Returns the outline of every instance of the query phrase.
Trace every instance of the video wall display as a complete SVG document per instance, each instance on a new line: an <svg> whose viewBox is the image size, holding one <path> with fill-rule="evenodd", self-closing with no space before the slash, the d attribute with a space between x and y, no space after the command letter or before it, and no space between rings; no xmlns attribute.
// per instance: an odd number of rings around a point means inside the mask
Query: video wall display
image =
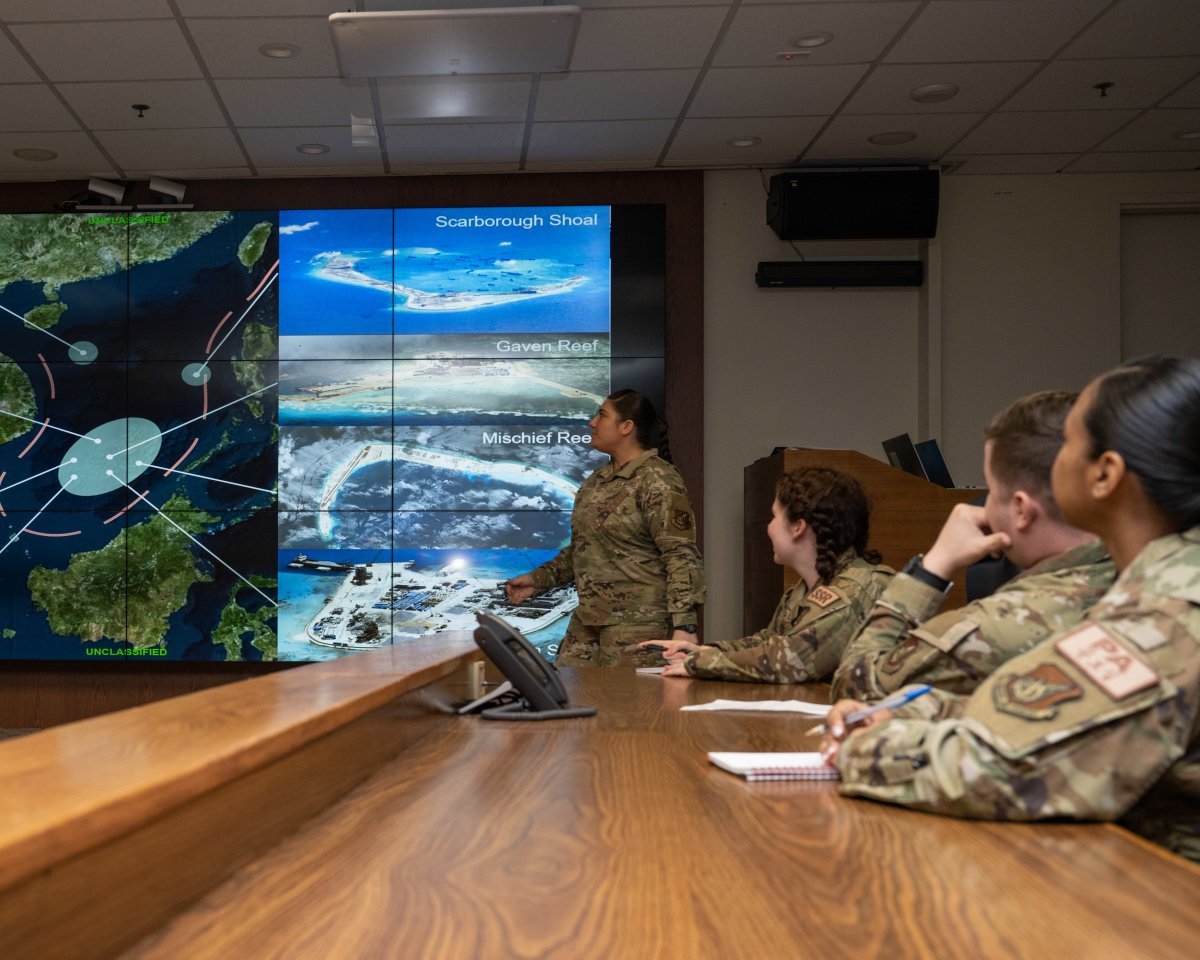
<svg viewBox="0 0 1200 960"><path fill-rule="evenodd" d="M473 629L475 610L488 610L514 622L551 656L577 600L571 588L553 591L515 608L506 603L499 583L548 559L568 542L570 510L580 482L605 459L590 448L587 421L613 386L634 386L662 399L662 208L543 207L0 215L0 659L131 661L324 660L442 630Z"/></svg>

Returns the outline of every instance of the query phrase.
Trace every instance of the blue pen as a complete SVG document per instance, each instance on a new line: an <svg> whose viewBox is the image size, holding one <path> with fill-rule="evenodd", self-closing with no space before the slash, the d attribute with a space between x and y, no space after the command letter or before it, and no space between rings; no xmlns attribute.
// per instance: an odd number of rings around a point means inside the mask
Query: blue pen
<svg viewBox="0 0 1200 960"><path fill-rule="evenodd" d="M931 685L925 684L920 684L877 703L851 713L845 717L844 722L846 727L859 723L864 719L883 710L898 708L931 691ZM823 723L809 730L809 734L825 733L827 726Z"/></svg>

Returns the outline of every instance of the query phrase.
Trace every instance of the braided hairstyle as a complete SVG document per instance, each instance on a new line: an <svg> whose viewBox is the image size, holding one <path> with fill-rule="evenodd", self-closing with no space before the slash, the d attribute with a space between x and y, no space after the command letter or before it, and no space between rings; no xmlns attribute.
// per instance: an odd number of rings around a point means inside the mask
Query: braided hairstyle
<svg viewBox="0 0 1200 960"><path fill-rule="evenodd" d="M607 398L622 421L627 420L633 421L637 441L642 450L657 449L659 458L672 463L669 445L667 423L657 415L654 405L643 393L630 389L622 389L612 393Z"/></svg>
<svg viewBox="0 0 1200 960"><path fill-rule="evenodd" d="M821 583L828 583L839 571L838 560L848 547L868 562L878 564L882 560L877 551L867 549L870 507L864 489L854 477L832 468L810 467L789 471L782 476L776 485L776 498L790 523L804 519L812 529L816 540L816 570Z"/></svg>

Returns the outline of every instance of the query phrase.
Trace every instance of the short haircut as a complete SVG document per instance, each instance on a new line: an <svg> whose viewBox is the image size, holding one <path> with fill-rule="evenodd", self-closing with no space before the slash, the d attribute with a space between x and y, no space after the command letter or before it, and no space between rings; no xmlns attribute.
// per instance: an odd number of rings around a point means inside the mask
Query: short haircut
<svg viewBox="0 0 1200 960"><path fill-rule="evenodd" d="M1010 493L1020 489L1033 494L1054 518L1061 519L1051 486L1051 473L1056 456L1063 443L1063 424L1078 394L1061 391L1042 391L1019 399L994 417L984 430L985 440L991 441L990 466L992 474Z"/></svg>

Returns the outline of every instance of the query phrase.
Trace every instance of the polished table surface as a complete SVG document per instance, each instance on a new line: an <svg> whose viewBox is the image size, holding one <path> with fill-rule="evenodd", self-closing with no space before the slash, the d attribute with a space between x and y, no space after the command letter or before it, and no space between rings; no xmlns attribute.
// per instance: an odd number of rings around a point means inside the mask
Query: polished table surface
<svg viewBox="0 0 1200 960"><path fill-rule="evenodd" d="M597 717L532 723L492 722L469 716L442 724L297 833L243 869L125 956L141 958L338 958L887 957L1195 957L1200 929L1200 869L1112 826L1097 824L994 824L954 820L841 797L831 782L748 782L706 764L705 751L814 749L804 734L816 721L800 715L680 713L679 706L717 699L822 699L825 689L677 681L615 670L563 670L573 701L599 705Z"/></svg>

